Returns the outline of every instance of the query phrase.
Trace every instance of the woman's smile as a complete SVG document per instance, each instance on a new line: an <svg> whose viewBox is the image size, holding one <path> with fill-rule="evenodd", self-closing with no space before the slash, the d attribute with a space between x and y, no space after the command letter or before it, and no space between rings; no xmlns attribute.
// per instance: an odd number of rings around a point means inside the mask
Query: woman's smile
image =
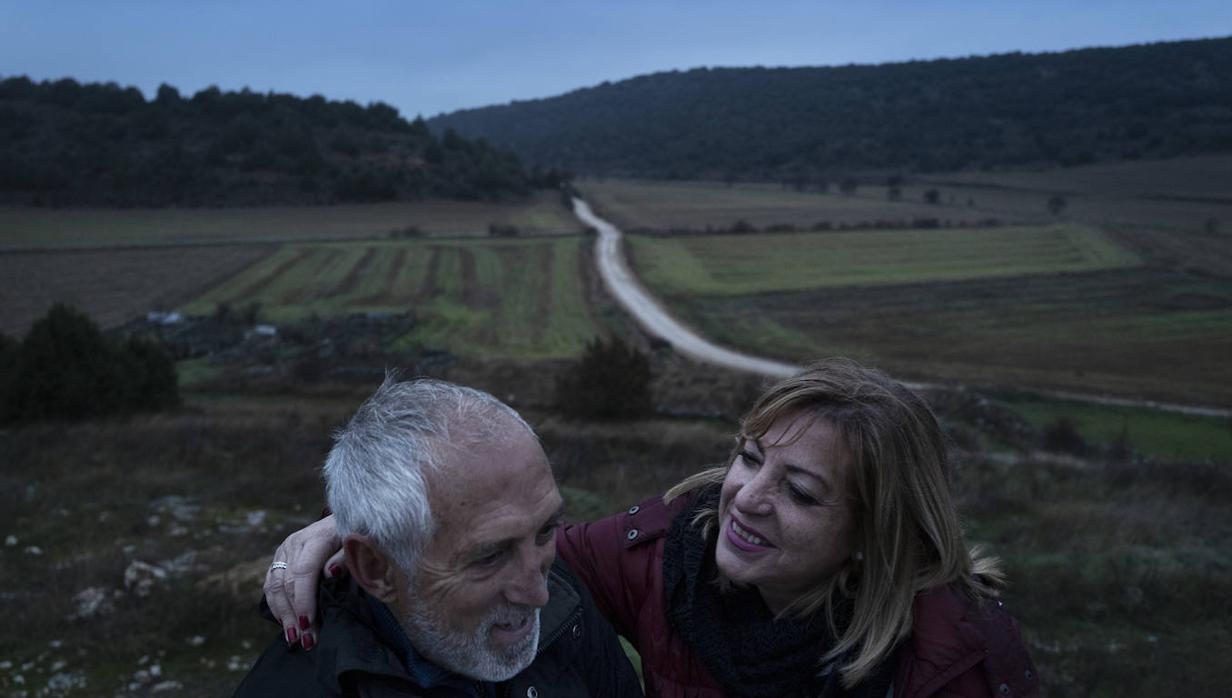
<svg viewBox="0 0 1232 698"><path fill-rule="evenodd" d="M755 553L772 549L776 546L771 543L759 532L742 524L736 517L732 515L727 531L729 538L734 546L745 552Z"/></svg>

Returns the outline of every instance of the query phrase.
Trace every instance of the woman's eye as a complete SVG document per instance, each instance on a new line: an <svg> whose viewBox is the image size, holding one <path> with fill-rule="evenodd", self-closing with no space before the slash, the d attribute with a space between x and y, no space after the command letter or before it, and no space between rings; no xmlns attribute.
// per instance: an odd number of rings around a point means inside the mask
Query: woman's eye
<svg viewBox="0 0 1232 698"><path fill-rule="evenodd" d="M788 485L788 489L791 499L797 503L802 505L811 506L819 504L820 501L807 492L797 487Z"/></svg>
<svg viewBox="0 0 1232 698"><path fill-rule="evenodd" d="M760 459L754 454L748 451L742 451L739 455L743 462L749 467L756 467L761 465Z"/></svg>

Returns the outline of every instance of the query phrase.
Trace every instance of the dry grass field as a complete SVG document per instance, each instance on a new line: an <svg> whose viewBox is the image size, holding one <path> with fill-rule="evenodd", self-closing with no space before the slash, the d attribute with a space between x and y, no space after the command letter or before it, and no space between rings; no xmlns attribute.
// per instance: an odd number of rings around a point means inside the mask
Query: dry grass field
<svg viewBox="0 0 1232 698"><path fill-rule="evenodd" d="M104 327L120 325L151 310L172 310L196 297L211 286L269 255L276 247L268 244L207 247L169 247L111 250L45 251L0 253L0 331L18 337L55 302L68 303L88 314Z"/></svg>
<svg viewBox="0 0 1232 698"><path fill-rule="evenodd" d="M823 221L835 227L884 220L911 222L914 218L935 218L957 225L994 217L1005 223L1040 223L1061 220L1107 225L1127 225L1188 232L1203 231L1212 218L1226 234L1232 227L1232 155L1210 155L1157 161L1129 161L1041 171L967 172L908 176L900 187L901 200L890 201L885 183L888 174L859 173L862 181L853 194L840 194L832 183L828 193L796 192L774 183L668 182L625 180L582 181L579 187L598 211L626 230L682 228L727 228L740 219L761 227L784 223L806 228ZM1048 200L1055 195L1065 196L1066 206L1058 217L1048 211ZM938 190L938 204L926 204L923 196L928 189Z"/></svg>
<svg viewBox="0 0 1232 698"><path fill-rule="evenodd" d="M834 193L800 192L765 183L736 183L729 187L722 183L713 182L618 180L586 180L578 183L579 189L599 214L626 231L712 228L725 229L742 220L760 228L786 223L806 230L821 222L837 227L881 220L893 220L909 223L916 218L937 218L973 222L988 214L959 205L929 205L918 199L889 202L882 191L878 196L858 191L853 195Z"/></svg>
<svg viewBox="0 0 1232 698"><path fill-rule="evenodd" d="M539 192L529 202L495 203L444 201L406 202L309 207L114 209L53 209L0 207L0 250L18 249L275 241L325 239L385 238L391 230L416 226L427 235L487 235L490 224L517 226L523 234L566 234L579 232L580 226L555 192Z"/></svg>

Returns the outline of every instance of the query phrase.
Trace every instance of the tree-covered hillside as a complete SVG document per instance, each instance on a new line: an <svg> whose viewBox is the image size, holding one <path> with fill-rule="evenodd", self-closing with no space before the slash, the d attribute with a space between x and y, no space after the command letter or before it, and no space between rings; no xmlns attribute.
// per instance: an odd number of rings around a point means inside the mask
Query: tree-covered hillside
<svg viewBox="0 0 1232 698"><path fill-rule="evenodd" d="M1155 157L1232 149L1232 37L1031 55L1018 53L985 57L878 65L817 68L721 68L659 73L580 90L552 98L456 112L431 119L432 128L448 128L510 148L532 162L565 166L584 173L662 177L790 178L856 170L904 170L923 171L1079 164L1093 161Z"/></svg>
<svg viewBox="0 0 1232 698"><path fill-rule="evenodd" d="M22 76L0 80L0 202L45 205L117 205L121 206L294 204L399 200L438 197L465 199L498 199L521 196L551 178L528 175L515 154L447 132L435 137L422 120L405 121L393 107L378 102L367 105L272 93L224 92L213 86L186 98L166 84L148 102L138 89L114 84L81 84L71 79L36 83Z"/></svg>

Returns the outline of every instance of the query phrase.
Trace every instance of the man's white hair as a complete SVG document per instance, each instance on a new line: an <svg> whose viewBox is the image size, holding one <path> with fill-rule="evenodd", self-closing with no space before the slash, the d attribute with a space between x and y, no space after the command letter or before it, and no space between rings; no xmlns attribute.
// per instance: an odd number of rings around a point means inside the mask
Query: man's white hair
<svg viewBox="0 0 1232 698"><path fill-rule="evenodd" d="M428 497L426 472L439 469L448 457L448 448L466 447L501 434L515 423L534 433L516 411L486 392L429 378L398 382L396 373L389 373L377 391L361 405L346 427L335 433L335 443L323 467L328 505L335 516L339 538L355 533L368 536L409 576L413 576L419 556L436 529Z"/></svg>

